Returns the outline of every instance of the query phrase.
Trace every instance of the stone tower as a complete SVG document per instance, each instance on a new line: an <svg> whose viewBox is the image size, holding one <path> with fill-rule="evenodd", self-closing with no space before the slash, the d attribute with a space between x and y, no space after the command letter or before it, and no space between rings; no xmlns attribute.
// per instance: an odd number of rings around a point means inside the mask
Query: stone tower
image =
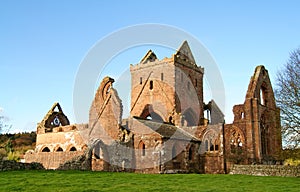
<svg viewBox="0 0 300 192"><path fill-rule="evenodd" d="M204 69L197 66L188 43L185 40L176 53L169 58L158 60L154 52L150 49L138 64L130 66L132 90L131 91L131 117L137 117L145 119L152 119L153 121L164 122L168 122L177 126L189 126L202 125L204 117L203 112L203 79Z"/></svg>

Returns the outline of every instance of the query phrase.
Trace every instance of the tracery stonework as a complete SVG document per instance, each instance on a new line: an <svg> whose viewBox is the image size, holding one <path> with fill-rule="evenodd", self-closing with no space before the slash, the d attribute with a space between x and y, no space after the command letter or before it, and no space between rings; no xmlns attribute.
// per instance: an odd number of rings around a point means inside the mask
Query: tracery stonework
<svg viewBox="0 0 300 192"><path fill-rule="evenodd" d="M110 171L125 171L145 173L226 173L232 164L273 163L277 160L281 149L281 138L279 110L276 106L273 92L267 70L262 66L257 66L250 81L244 103L233 107L234 121L230 124L224 124L224 115L213 100L205 104L203 98L203 82L204 68L197 66L191 50L186 40L171 57L159 60L153 51L149 50L138 64L130 66L131 78L131 96L130 117L122 119L123 106L117 92L113 87L114 80L110 77L105 77L100 84L90 108L88 124L78 124L70 125L69 121L59 104L55 103L37 127L37 139L35 151L28 151L25 156L26 162L40 162L48 169L56 169L64 164L83 159L89 163L82 163L83 169ZM207 112L207 119L203 116ZM86 158L77 158L83 156Z"/></svg>

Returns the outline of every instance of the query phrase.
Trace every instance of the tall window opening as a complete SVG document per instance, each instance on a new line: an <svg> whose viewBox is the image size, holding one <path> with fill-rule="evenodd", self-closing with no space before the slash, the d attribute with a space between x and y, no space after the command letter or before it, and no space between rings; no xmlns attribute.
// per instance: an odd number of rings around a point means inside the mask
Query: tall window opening
<svg viewBox="0 0 300 192"><path fill-rule="evenodd" d="M267 105L267 89L263 87L261 87L260 92L260 96L259 94L260 98L259 96L260 102L260 104L263 105Z"/></svg>
<svg viewBox="0 0 300 192"><path fill-rule="evenodd" d="M173 159L177 156L177 152L175 144L172 149L172 159Z"/></svg>
<svg viewBox="0 0 300 192"><path fill-rule="evenodd" d="M151 79L150 84L150 90L154 89L153 88L153 81Z"/></svg>
<svg viewBox="0 0 300 192"><path fill-rule="evenodd" d="M262 116L260 122L261 138L261 151L263 155L266 155L267 153L267 137L268 139L267 134L267 126L265 124L265 120L264 116Z"/></svg>
<svg viewBox="0 0 300 192"><path fill-rule="evenodd" d="M142 85L142 77L140 77L140 85Z"/></svg>
<svg viewBox="0 0 300 192"><path fill-rule="evenodd" d="M205 140L205 151L209 151L209 144L208 140Z"/></svg>
<svg viewBox="0 0 300 192"><path fill-rule="evenodd" d="M145 156L145 145L142 140L141 142L140 140L139 146L140 154L143 156Z"/></svg>
<svg viewBox="0 0 300 192"><path fill-rule="evenodd" d="M189 160L192 160L193 156L192 151L193 153L192 145L189 149L189 157L188 155Z"/></svg>
<svg viewBox="0 0 300 192"><path fill-rule="evenodd" d="M165 80L164 79L164 75L165 74L161 73L161 81Z"/></svg>

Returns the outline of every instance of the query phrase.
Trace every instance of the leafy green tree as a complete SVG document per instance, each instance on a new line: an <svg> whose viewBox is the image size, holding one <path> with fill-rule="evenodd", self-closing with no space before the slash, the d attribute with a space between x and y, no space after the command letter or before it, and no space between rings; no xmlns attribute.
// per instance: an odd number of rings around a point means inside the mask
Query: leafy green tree
<svg viewBox="0 0 300 192"><path fill-rule="evenodd" d="M282 69L277 74L277 86L275 90L276 99L277 103L281 110L282 130L283 140L285 145L289 148L300 148L300 47L290 53L289 59Z"/></svg>

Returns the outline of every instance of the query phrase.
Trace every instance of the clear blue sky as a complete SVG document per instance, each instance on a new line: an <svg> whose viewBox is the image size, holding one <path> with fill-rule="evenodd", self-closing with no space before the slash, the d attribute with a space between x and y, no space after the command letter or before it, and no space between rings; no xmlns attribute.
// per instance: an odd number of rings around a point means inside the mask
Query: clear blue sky
<svg viewBox="0 0 300 192"><path fill-rule="evenodd" d="M276 73L288 59L289 52L300 46L300 1L214 1L190 0L182 1L137 1L78 1L65 0L59 1L38 1L28 0L24 1L2 0L0 6L0 81L1 88L0 97L0 113L9 117L9 121L13 126L12 131L30 131L36 129L36 123L42 119L54 102L58 101L73 124L73 89L75 76L81 61L92 46L99 40L111 33L127 26L146 23L155 23L171 25L185 30L201 41L215 58L221 72L225 87L226 95L226 108L225 112L227 124L232 121L232 114L231 110L233 105L243 103L248 84L256 66L263 64L268 69L274 89ZM127 66L140 60L144 53L131 51L131 57L126 57L121 64ZM160 58L171 56L156 52Z"/></svg>

